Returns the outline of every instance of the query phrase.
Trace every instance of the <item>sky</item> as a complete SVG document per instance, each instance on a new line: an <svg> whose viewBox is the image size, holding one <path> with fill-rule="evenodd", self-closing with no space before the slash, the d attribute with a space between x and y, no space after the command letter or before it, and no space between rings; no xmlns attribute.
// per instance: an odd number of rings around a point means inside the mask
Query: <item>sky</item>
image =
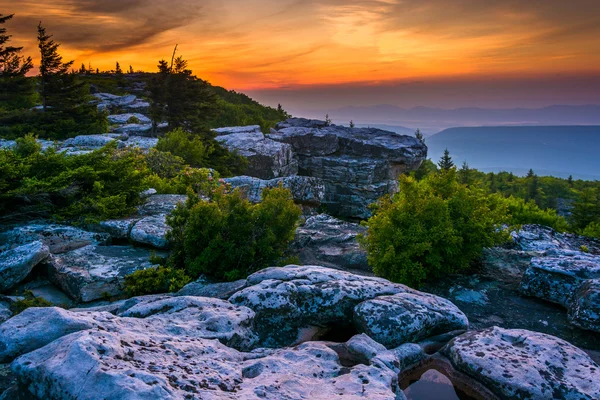
<svg viewBox="0 0 600 400"><path fill-rule="evenodd" d="M25 46L24 53L37 59L36 26L40 20L60 46L65 59L104 69L113 69L117 60L125 70L131 65L136 70L154 71L159 59L170 57L175 45L198 76L220 86L248 93L259 100L297 110L330 109L347 105L391 104L403 107L426 106L449 108L468 106L495 107L540 107L552 104L600 104L600 0L590 0L212 0L44 0L0 0L0 13L16 15L7 25L15 44Z"/></svg>

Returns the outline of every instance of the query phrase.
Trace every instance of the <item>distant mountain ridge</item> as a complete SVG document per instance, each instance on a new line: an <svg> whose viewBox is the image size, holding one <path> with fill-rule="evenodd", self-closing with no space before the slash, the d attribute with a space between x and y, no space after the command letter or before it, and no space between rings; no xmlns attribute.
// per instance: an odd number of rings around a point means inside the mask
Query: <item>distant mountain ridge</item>
<svg viewBox="0 0 600 400"><path fill-rule="evenodd" d="M471 126L507 126L542 125L546 126L563 125L600 125L600 105L554 105L537 109L527 108L495 109L472 107L467 107L452 109L446 109L426 107L421 106L407 109L391 105L378 105L374 106L349 106L328 112L335 123L343 123L352 119L359 124L382 124L407 127L414 129L419 128L427 134L433 134L450 127Z"/></svg>
<svg viewBox="0 0 600 400"><path fill-rule="evenodd" d="M576 179L600 180L600 126L521 126L517 127L469 127L451 128L427 138L426 143L429 149L428 157L436 162L447 147L455 163L459 166L466 160L471 167L489 172L510 171L518 175L523 175L531 168L539 175L551 175L565 178L571 175Z"/></svg>

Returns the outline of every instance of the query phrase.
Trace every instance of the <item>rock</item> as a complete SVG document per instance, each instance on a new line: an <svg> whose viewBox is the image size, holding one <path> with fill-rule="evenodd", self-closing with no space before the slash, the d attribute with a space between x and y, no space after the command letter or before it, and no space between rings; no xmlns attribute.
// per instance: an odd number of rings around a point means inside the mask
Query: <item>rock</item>
<svg viewBox="0 0 600 400"><path fill-rule="evenodd" d="M289 189L295 202L299 204L308 205L312 207L318 207L322 202L324 195L324 187L322 183L319 179L301 176L293 176L268 180L264 180L247 176L239 176L231 178L225 178L224 181L232 186L232 188L240 188L251 202L256 203L261 201L262 191L266 188L272 188L277 187L281 184L285 188Z"/></svg>
<svg viewBox="0 0 600 400"><path fill-rule="evenodd" d="M215 139L228 149L236 152L248 159L248 165L244 174L250 176L263 179L272 179L276 178L296 175L298 171L298 165L292 152L292 147L288 144L275 141L267 138L260 132L243 132L217 136Z"/></svg>
<svg viewBox="0 0 600 400"><path fill-rule="evenodd" d="M136 121L134 123L151 124L152 121L146 116L142 114L136 113L127 113L125 114L117 114L109 115L108 118L109 123L116 124L126 124L132 121Z"/></svg>
<svg viewBox="0 0 600 400"><path fill-rule="evenodd" d="M262 134L260 125L252 125L250 126L228 127L214 129L211 131L216 132L217 136L222 136L226 135L243 133L246 134Z"/></svg>
<svg viewBox="0 0 600 400"><path fill-rule="evenodd" d="M432 336L457 330L466 330L468 326L468 319L457 307L448 300L432 295L424 293L399 293L394 295L377 297L371 300L367 300L357 305L354 310L354 321L359 331L365 333L376 341L384 345L388 348L394 348L406 343L417 342Z"/></svg>
<svg viewBox="0 0 600 400"><path fill-rule="evenodd" d="M152 130L152 124L144 124L130 123L132 124L127 124L119 126L111 130L112 132L122 134L127 134L143 136Z"/></svg>
<svg viewBox="0 0 600 400"><path fill-rule="evenodd" d="M141 244L149 245L159 249L167 249L169 246L166 236L170 229L166 222L166 214L149 216L138 221L133 227L130 232L130 239L135 242Z"/></svg>
<svg viewBox="0 0 600 400"><path fill-rule="evenodd" d="M520 290L523 294L539 298L568 307L579 287L585 280L600 278L600 257L572 251L562 250L550 256L533 258L530 267L525 273L521 282Z"/></svg>
<svg viewBox="0 0 600 400"><path fill-rule="evenodd" d="M0 253L0 292L6 291L14 287L29 275L33 268L48 257L50 253L48 247L40 241L36 241L31 243Z"/></svg>
<svg viewBox="0 0 600 400"><path fill-rule="evenodd" d="M594 331L600 333L600 279L591 279L585 281L579 288L576 293L568 308L569 321L573 324L583 329Z"/></svg>
<svg viewBox="0 0 600 400"><path fill-rule="evenodd" d="M187 199L187 195L181 195L164 194L160 195L154 195L147 197L146 202L137 208L137 213L142 216L148 216L164 214L170 214L176 207L180 203L184 203Z"/></svg>
<svg viewBox="0 0 600 400"><path fill-rule="evenodd" d="M96 134L94 135L82 135L71 138L66 140L61 144L60 149L64 149L70 147L74 147L80 150L92 150L101 148L110 143L114 141L119 139L119 135L109 134Z"/></svg>
<svg viewBox="0 0 600 400"><path fill-rule="evenodd" d="M13 312L12 312L8 303L1 301L0 302L0 325L9 319L13 316Z"/></svg>
<svg viewBox="0 0 600 400"><path fill-rule="evenodd" d="M50 253L55 254L59 254L80 248L92 244L107 244L110 240L110 235L103 233L98 233L88 232L74 227L61 225L49 224L32 224L30 225L20 226L6 232L0 233L0 249L10 249L16 247L35 241L40 241L49 248Z"/></svg>
<svg viewBox="0 0 600 400"><path fill-rule="evenodd" d="M295 238L290 247L291 251L299 256L301 263L305 265L321 265L332 268L370 272L372 268L368 266L366 251L362 250L357 241L357 236L366 232L366 229L358 224L343 221L325 214L321 214L307 219L305 223L297 229Z"/></svg>
<svg viewBox="0 0 600 400"><path fill-rule="evenodd" d="M358 218L368 218L371 214L368 206L384 195L394 193L398 190L397 178L399 174L417 169L426 157L427 147L415 138L377 129L365 128L350 128L333 125L327 125L323 122L300 119L292 119L277 125L277 130L266 136L270 139L291 145L298 159L298 174L322 179L325 185L325 198L323 203L331 215Z"/></svg>
<svg viewBox="0 0 600 400"><path fill-rule="evenodd" d="M46 279L37 279L37 280L29 282L22 286L22 291L29 291L33 294L34 298L44 299L53 305L63 307L69 307L73 306L73 300L68 297L67 295Z"/></svg>
<svg viewBox="0 0 600 400"><path fill-rule="evenodd" d="M89 329L96 324L104 324L110 314L100 313L94 315L71 313L58 307L50 307L46 308L29 308L6 322L0 325L0 362L8 362L21 355L42 347L61 337L77 331Z"/></svg>
<svg viewBox="0 0 600 400"><path fill-rule="evenodd" d="M98 246L90 245L49 259L48 266L49 279L75 301L88 302L110 296L116 296L123 293L123 284L125 276L139 270L148 268L152 266L149 260L150 250L128 246Z"/></svg>
<svg viewBox="0 0 600 400"><path fill-rule="evenodd" d="M176 295L181 296L190 296L205 297L223 299L227 299L235 293L248 285L246 279L243 279L232 282L211 283L211 284L201 280L191 283L183 287Z"/></svg>
<svg viewBox="0 0 600 400"><path fill-rule="evenodd" d="M551 228L538 225L524 225L519 231L511 232L512 239L518 249L524 251L545 252L549 250L567 250L580 251L583 246L587 247L590 254L600 255L600 241L595 239L585 237L566 233L559 233Z"/></svg>
<svg viewBox="0 0 600 400"><path fill-rule="evenodd" d="M127 138L119 142L119 146L125 147L138 148L145 152L146 152L153 148L157 145L159 138L146 137L142 136L128 135Z"/></svg>
<svg viewBox="0 0 600 400"><path fill-rule="evenodd" d="M474 378L484 384L500 398L543 399L555 398L566 399L600 399L600 384L597 378L600 367L592 361L586 353L563 340L540 333L516 329L512 330L494 327L481 331L472 331L453 339L442 351L450 360L456 369Z"/></svg>
<svg viewBox="0 0 600 400"><path fill-rule="evenodd" d="M129 238L130 231L139 219L133 218L126 218L128 219L108 220L102 221L93 229L109 234L112 238L117 239L125 239Z"/></svg>
<svg viewBox="0 0 600 400"><path fill-rule="evenodd" d="M248 276L248 286L229 298L232 303L248 307L256 313L256 329L264 347L277 347L294 343L301 340L303 330L313 327L329 328L343 326L351 326L354 307L361 302L380 296L413 291L403 285L395 284L380 278L358 276L346 272L321 267L307 266L289 266L282 268L269 268Z"/></svg>

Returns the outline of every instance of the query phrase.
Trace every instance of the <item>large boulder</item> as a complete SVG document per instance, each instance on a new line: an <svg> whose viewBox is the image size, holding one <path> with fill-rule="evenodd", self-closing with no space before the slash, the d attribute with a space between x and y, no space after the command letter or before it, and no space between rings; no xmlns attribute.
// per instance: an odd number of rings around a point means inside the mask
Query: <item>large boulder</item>
<svg viewBox="0 0 600 400"><path fill-rule="evenodd" d="M357 240L357 236L366 232L366 228L358 224L340 220L325 214L320 214L308 218L304 224L297 229L295 239L290 245L291 251L299 256L300 262L305 265L320 265L332 268L370 272L371 270L368 264L366 251L361 248Z"/></svg>
<svg viewBox="0 0 600 400"><path fill-rule="evenodd" d="M424 293L399 293L391 296L383 296L370 300L365 301L356 306L354 312L354 321L359 330L365 333L373 339L389 348L394 348L406 343L416 342L440 334L458 330L468 330L468 319L458 308L448 300L432 295Z"/></svg>
<svg viewBox="0 0 600 400"><path fill-rule="evenodd" d="M600 278L600 256L595 256L576 251L563 250L554 251L552 255L533 258L530 266L525 273L521 282L520 290L523 294L539 298L568 307L577 293L579 286L586 280Z"/></svg>
<svg viewBox="0 0 600 400"><path fill-rule="evenodd" d="M70 252L54 256L48 260L48 271L49 279L75 301L88 302L106 297L122 295L123 291L124 277L134 272L151 267L152 265L149 259L151 252L145 249L128 246L97 246L91 245Z"/></svg>
<svg viewBox="0 0 600 400"><path fill-rule="evenodd" d="M288 144L278 142L265 137L259 130L245 131L237 133L223 134L215 139L228 149L246 157L248 161L248 165L244 174L250 176L265 179L272 179L276 178L296 175L298 171L298 165L296 160L292 151L292 147ZM235 128L226 128L231 129L237 130Z"/></svg>
<svg viewBox="0 0 600 400"><path fill-rule="evenodd" d="M142 216L147 216L165 214L170 214L175 209L177 205L186 201L187 197L186 195L165 194L153 194L155 195L148 196L143 204L138 207L137 213Z"/></svg>
<svg viewBox="0 0 600 400"><path fill-rule="evenodd" d="M205 279L200 279L191 283L190 283L177 292L176 296L192 296L216 298L223 299L227 299L233 295L233 294L247 286L247 280L243 279L231 282L208 283Z"/></svg>
<svg viewBox="0 0 600 400"><path fill-rule="evenodd" d="M569 321L573 324L583 329L590 330L600 333L600 279L590 279L581 284L570 304L568 306L568 311Z"/></svg>
<svg viewBox="0 0 600 400"><path fill-rule="evenodd" d="M94 245L107 244L110 240L110 235L103 233L97 233L85 231L81 229L69 226L42 223L16 227L11 230L0 233L0 250L5 250L20 246L36 241L40 241L49 248L50 253L55 254L59 254L80 248L89 245Z"/></svg>
<svg viewBox="0 0 600 400"><path fill-rule="evenodd" d="M562 340L552 336L525 330L512 330L495 327L486 330L469 332L452 340L442 351L450 360L455 368L481 382L502 399L600 399L600 384L597 377L600 367L583 351Z"/></svg>
<svg viewBox="0 0 600 400"><path fill-rule="evenodd" d="M226 183L230 184L232 188L238 188L243 191L249 200L254 203L260 202L262 193L265 188L273 188L281 185L285 188L289 189L293 198L296 203L313 207L318 207L324 199L324 186L320 179L302 176L292 176L267 180L246 176L239 176L237 177L223 179Z"/></svg>
<svg viewBox="0 0 600 400"><path fill-rule="evenodd" d="M557 251L564 250L578 251L583 247L587 248L589 253L593 254L600 255L600 240L590 238L567 233L560 233L549 227L538 225L525 225L520 229L511 234L514 244L520 250L537 252L542 254L549 250L553 250Z"/></svg>
<svg viewBox="0 0 600 400"><path fill-rule="evenodd" d="M323 121L300 119L291 119L277 125L277 130L266 136L270 139L290 145L298 159L298 174L323 179L325 186L325 195L324 204L332 215L366 219L370 214L369 205L384 195L396 192L398 188L396 180L399 174L417 169L426 157L427 149L425 145L415 138L377 129L365 128L350 128L327 124Z"/></svg>
<svg viewBox="0 0 600 400"><path fill-rule="evenodd" d="M248 307L256 312L256 330L260 337L262 345L269 347L277 347L294 343L302 340L303 334L318 327L325 328L348 326L352 329L354 307L364 301L380 296L414 291L403 285L395 284L381 278L365 277L327 268L310 266L289 266L282 268L269 268L258 272L248 277L248 286L229 298L232 303Z"/></svg>
<svg viewBox="0 0 600 400"><path fill-rule="evenodd" d="M48 257L50 253L48 247L40 241L37 241L0 253L0 292L6 291L12 288L19 283L29 275L33 268Z"/></svg>
<svg viewBox="0 0 600 400"><path fill-rule="evenodd" d="M149 216L142 219L135 223L130 232L130 239L135 243L147 245L160 249L166 249L170 246L166 236L170 229L166 222L166 214Z"/></svg>

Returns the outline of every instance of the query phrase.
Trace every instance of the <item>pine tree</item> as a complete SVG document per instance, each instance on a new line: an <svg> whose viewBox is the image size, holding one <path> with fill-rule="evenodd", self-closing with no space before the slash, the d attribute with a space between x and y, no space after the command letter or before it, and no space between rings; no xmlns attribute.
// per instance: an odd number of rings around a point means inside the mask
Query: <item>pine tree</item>
<svg viewBox="0 0 600 400"><path fill-rule="evenodd" d="M27 78L26 75L33 67L33 63L30 57L25 58L19 55L23 48L6 45L11 40L11 35L7 35L7 29L0 26L0 103L4 109L27 108L33 106L33 89L32 80ZM0 14L0 25L1 25L12 19L13 15L5 15Z"/></svg>
<svg viewBox="0 0 600 400"><path fill-rule="evenodd" d="M569 187L573 187L573 179L572 175L569 175L568 179L568 183Z"/></svg>
<svg viewBox="0 0 600 400"><path fill-rule="evenodd" d="M117 75L121 75L123 72L118 61L117 60L116 65L115 72Z"/></svg>
<svg viewBox="0 0 600 400"><path fill-rule="evenodd" d="M330 126L332 124L332 120L330 119L329 114L326 114L325 118L325 122L326 126Z"/></svg>
<svg viewBox="0 0 600 400"><path fill-rule="evenodd" d="M459 182L468 186L472 184L471 170L467 162L465 161L464 161L461 168L457 173L457 177Z"/></svg>
<svg viewBox="0 0 600 400"><path fill-rule="evenodd" d="M354 124L353 120L350 120L349 127L351 128L355 128L355 124Z"/></svg>
<svg viewBox="0 0 600 400"><path fill-rule="evenodd" d="M133 74L134 72L132 65L130 65L129 68L129 74Z"/></svg>
<svg viewBox="0 0 600 400"><path fill-rule="evenodd" d="M80 68L79 70L79 74L86 74L87 70L84 63L82 63Z"/></svg>
<svg viewBox="0 0 600 400"><path fill-rule="evenodd" d="M170 65L164 60L159 61L158 67L159 71L151 81L148 87L151 94L150 97L152 101L150 112L156 132L157 124L163 121L167 122L170 130L181 128L193 133L212 137L212 133L206 128L207 122L217 113L216 102L216 96L208 83L196 77L188 67L187 61L180 56L175 58L174 54Z"/></svg>
<svg viewBox="0 0 600 400"><path fill-rule="evenodd" d="M531 178L535 176L535 174L533 170L534 169L530 169L527 174L526 177L527 178Z"/></svg>
<svg viewBox="0 0 600 400"><path fill-rule="evenodd" d="M439 168L444 171L448 171L454 167L454 162L453 162L449 152L448 149L445 149L444 153L439 162L438 163Z"/></svg>
<svg viewBox="0 0 600 400"><path fill-rule="evenodd" d="M420 130L421 129L417 129L415 132L415 138L416 138L423 144L425 144L425 139L423 135Z"/></svg>

